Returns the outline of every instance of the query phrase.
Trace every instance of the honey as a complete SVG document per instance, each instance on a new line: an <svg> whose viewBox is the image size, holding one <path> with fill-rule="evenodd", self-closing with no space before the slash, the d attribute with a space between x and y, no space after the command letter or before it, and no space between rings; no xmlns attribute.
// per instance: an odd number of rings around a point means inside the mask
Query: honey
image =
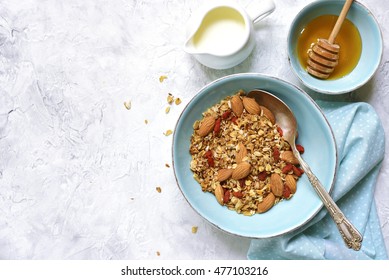
<svg viewBox="0 0 389 280"><path fill-rule="evenodd" d="M339 61L333 72L328 79L333 80L341 78L350 73L357 65L361 55L362 47L362 41L358 30L352 22L346 18L334 42L340 46ZM308 55L307 51L310 49L312 44L316 42L318 38L328 39L338 17L335 15L323 15L314 19L301 30L297 43L297 54L301 65L302 65L305 70L307 66Z"/></svg>

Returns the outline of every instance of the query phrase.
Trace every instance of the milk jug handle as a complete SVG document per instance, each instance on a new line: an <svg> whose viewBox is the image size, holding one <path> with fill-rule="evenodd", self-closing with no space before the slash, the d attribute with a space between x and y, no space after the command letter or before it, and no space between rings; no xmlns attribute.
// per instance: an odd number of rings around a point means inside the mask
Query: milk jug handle
<svg viewBox="0 0 389 280"><path fill-rule="evenodd" d="M276 8L275 4L273 0L252 0L250 4L246 7L246 10L253 23L255 23L261 20L272 13L275 9Z"/></svg>

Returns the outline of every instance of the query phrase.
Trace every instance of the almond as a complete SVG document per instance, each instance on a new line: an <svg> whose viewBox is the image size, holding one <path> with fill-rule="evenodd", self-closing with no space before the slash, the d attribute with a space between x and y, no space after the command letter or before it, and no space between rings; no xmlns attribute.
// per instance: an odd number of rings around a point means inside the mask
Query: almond
<svg viewBox="0 0 389 280"><path fill-rule="evenodd" d="M270 178L270 185L271 191L275 196L280 197L282 196L283 192L283 183L282 179L280 175L276 173L273 173Z"/></svg>
<svg viewBox="0 0 389 280"><path fill-rule="evenodd" d="M215 189L215 196L217 200L219 203L219 204L223 205L224 203L224 191L221 185L219 184L218 183Z"/></svg>
<svg viewBox="0 0 389 280"><path fill-rule="evenodd" d="M257 212L259 213L263 213L267 211L271 208L272 208L275 202L275 197L273 193L269 193L262 201L262 202L258 204L257 208Z"/></svg>
<svg viewBox="0 0 389 280"><path fill-rule="evenodd" d="M248 176L251 170L251 166L250 163L246 162L240 162L233 171L232 174L232 179L239 180L244 178Z"/></svg>
<svg viewBox="0 0 389 280"><path fill-rule="evenodd" d="M262 114L269 119L272 124L275 124L275 118L273 113L267 108L263 106L260 106L260 107L262 110Z"/></svg>
<svg viewBox="0 0 389 280"><path fill-rule="evenodd" d="M284 162L290 163L294 165L299 164L299 162L298 160L294 155L292 151L283 151L280 156L281 160L286 161Z"/></svg>
<svg viewBox="0 0 389 280"><path fill-rule="evenodd" d="M240 117L242 115L244 107L241 99L239 96L240 95L236 95L232 97L231 102L231 108L234 114L238 117Z"/></svg>
<svg viewBox="0 0 389 280"><path fill-rule="evenodd" d="M215 123L216 121L214 117L212 116L206 116L199 125L199 130L198 128L197 133L198 135L203 137L209 134L214 128Z"/></svg>
<svg viewBox="0 0 389 280"><path fill-rule="evenodd" d="M259 115L261 112L261 108L259 104L252 98L244 97L243 100L243 105L247 112L251 114L254 114Z"/></svg>
<svg viewBox="0 0 389 280"><path fill-rule="evenodd" d="M294 194L296 192L296 188L297 186L296 181L294 177L292 175L288 174L287 176L286 174L285 181L285 185L288 186L292 194Z"/></svg>
<svg viewBox="0 0 389 280"><path fill-rule="evenodd" d="M236 163L238 163L238 164L242 162L243 158L247 156L247 150L245 146L241 143L239 143L238 148L236 155Z"/></svg>
<svg viewBox="0 0 389 280"><path fill-rule="evenodd" d="M230 178L232 174L232 169L220 169L219 171L218 169L217 176L217 180L220 182L222 182Z"/></svg>

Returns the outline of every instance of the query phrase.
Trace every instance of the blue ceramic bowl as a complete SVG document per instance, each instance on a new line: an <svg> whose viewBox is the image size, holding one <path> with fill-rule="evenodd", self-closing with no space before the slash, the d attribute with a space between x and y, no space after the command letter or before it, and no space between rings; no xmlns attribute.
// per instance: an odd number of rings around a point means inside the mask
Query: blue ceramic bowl
<svg viewBox="0 0 389 280"><path fill-rule="evenodd" d="M332 131L326 119L317 105L305 92L291 84L273 77L252 73L227 76L213 82L201 89L185 108L177 123L173 138L173 163L176 179L181 192L192 207L203 217L218 228L236 235L253 238L265 238L280 235L299 228L312 218L322 207L322 203L304 174L298 182L297 191L292 199L280 203L264 214L257 214L253 216L245 216L220 205L216 200L213 194L203 192L199 184L194 180L190 165L191 157L189 153L190 139L193 132L193 123L202 117L202 113L208 108L241 89L247 92L256 88L260 88L274 94L286 103L293 111L297 119L299 135L298 142L305 146L304 158L327 190L330 191L334 182L337 165L337 153L335 141Z"/></svg>
<svg viewBox="0 0 389 280"><path fill-rule="evenodd" d="M362 51L360 59L357 65L351 73L337 80L323 80L317 79L308 74L301 65L298 59L296 50L297 40L302 29L312 20L321 15L332 14L339 15L345 1L331 0L326 1L316 1L306 6L296 17L292 23L288 36L288 53L290 64L296 75L304 85L315 91L328 94L338 94L350 92L360 87L369 81L377 70L381 60L383 48L383 41L379 26L377 22L370 11L361 4L355 1L351 6L349 11L347 17L357 28L361 36L362 44Z"/></svg>

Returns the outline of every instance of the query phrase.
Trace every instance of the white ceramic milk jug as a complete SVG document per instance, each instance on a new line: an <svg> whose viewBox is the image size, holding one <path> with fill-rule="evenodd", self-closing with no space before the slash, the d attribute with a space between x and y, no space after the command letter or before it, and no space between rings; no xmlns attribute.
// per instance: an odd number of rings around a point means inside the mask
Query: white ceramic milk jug
<svg viewBox="0 0 389 280"><path fill-rule="evenodd" d="M263 0L259 2L259 7L254 11L243 9L237 2L227 0L221 1L212 1L195 13L190 20L187 32L188 38L184 46L184 50L188 53L193 55L200 63L211 68L218 69L226 69L237 65L246 59L253 50L255 43L253 36L254 30L253 24L270 14L275 10L275 3L271 0Z"/></svg>

